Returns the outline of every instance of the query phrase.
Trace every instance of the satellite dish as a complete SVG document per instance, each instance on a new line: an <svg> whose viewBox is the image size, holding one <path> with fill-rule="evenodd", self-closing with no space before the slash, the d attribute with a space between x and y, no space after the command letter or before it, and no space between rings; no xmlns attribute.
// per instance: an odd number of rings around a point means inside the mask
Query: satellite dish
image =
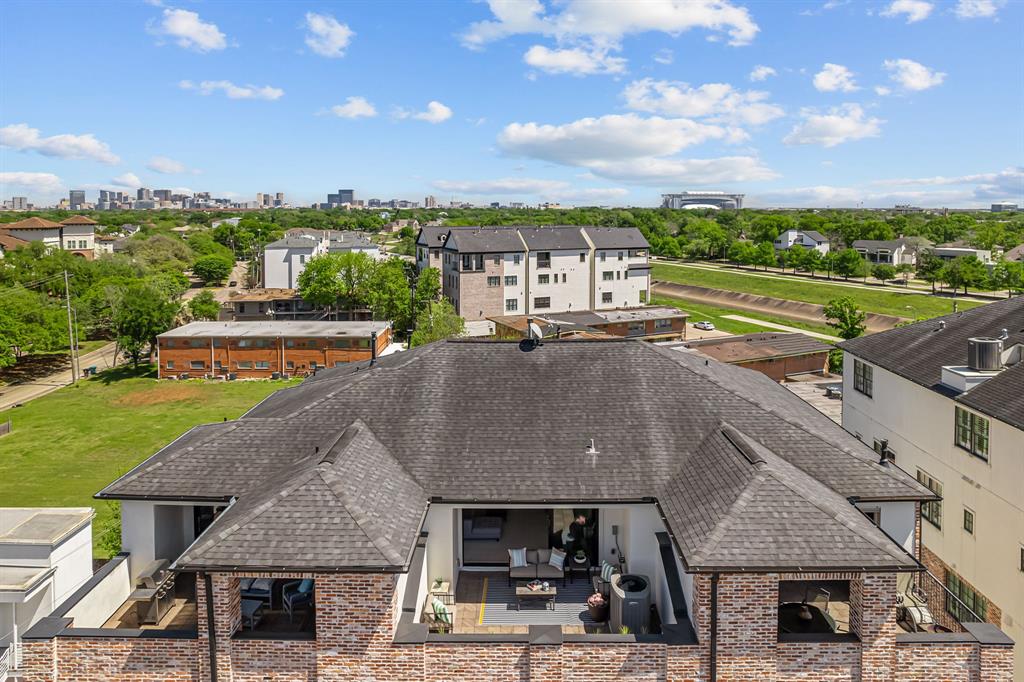
<svg viewBox="0 0 1024 682"><path fill-rule="evenodd" d="M529 337L540 341L543 337L543 332L539 325L531 322L529 325Z"/></svg>

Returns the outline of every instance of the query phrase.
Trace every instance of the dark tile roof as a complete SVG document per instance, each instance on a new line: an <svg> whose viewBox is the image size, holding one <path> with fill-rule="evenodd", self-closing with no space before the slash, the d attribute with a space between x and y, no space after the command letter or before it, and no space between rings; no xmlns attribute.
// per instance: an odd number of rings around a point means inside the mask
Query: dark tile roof
<svg viewBox="0 0 1024 682"><path fill-rule="evenodd" d="M899 247L905 245L910 246L902 239L897 239L893 240L854 240L851 247L855 249L862 248L872 252L882 248L890 250L894 250Z"/></svg>
<svg viewBox="0 0 1024 682"><path fill-rule="evenodd" d="M1004 347L1024 342L1024 295L979 307L843 342L839 346L850 353L927 388L950 393L941 383L942 366L963 366L967 363L968 339L974 337L999 337L1005 328L1008 334ZM1013 365L968 392L955 396L955 400L1019 428L1024 428L1024 394L1021 390L1024 367Z"/></svg>
<svg viewBox="0 0 1024 682"><path fill-rule="evenodd" d="M492 253L525 252L526 248L516 229L512 227L478 227L480 228L452 230L443 248L463 253Z"/></svg>
<svg viewBox="0 0 1024 682"><path fill-rule="evenodd" d="M639 229L628 227L602 227L586 226L584 231L596 249L646 249L650 247L648 242Z"/></svg>
<svg viewBox="0 0 1024 682"><path fill-rule="evenodd" d="M315 249L320 243L319 238L314 238L299 236L292 236L290 237L285 237L276 241L267 244L264 248L269 249L301 248L306 249Z"/></svg>
<svg viewBox="0 0 1024 682"><path fill-rule="evenodd" d="M551 251L575 249L589 250L590 246L582 235L581 228L576 226L552 226L534 227L519 227L518 231L531 251Z"/></svg>
<svg viewBox="0 0 1024 682"><path fill-rule="evenodd" d="M820 243L829 241L826 237L819 232L812 230L805 230L801 231L803 235L815 241Z"/></svg>
<svg viewBox="0 0 1024 682"><path fill-rule="evenodd" d="M328 562L337 567L400 566L418 531L428 499L506 503L546 501L555 504L661 500L669 509L668 526L684 549L708 548L697 557L711 565L748 550L758 565L786 567L875 566L912 567L911 558L893 558L880 531L851 522L847 500L920 500L934 497L901 470L879 465L875 453L807 404L759 373L634 341L550 341L527 353L516 342L460 341L435 343L385 358L326 371L296 387L277 392L236 421L195 428L100 493L99 497L147 496L237 500L188 553L188 561L299 569ZM714 548L706 542L704 497L684 494L695 485L721 509L735 507L739 494L753 494L756 505L725 525L713 522L725 534ZM764 525L790 505L815 514L815 523L795 525L767 538L754 517L767 513ZM766 449L767 473L721 439L726 423L755 448ZM750 488L758 475L784 484L763 494ZM357 434L333 463L319 454L336 451L354 427ZM629 400L609 400L609 386ZM330 480L332 473L345 471L346 482ZM346 515L370 521L349 526ZM599 454L584 453L592 438ZM843 550L826 545L841 536ZM537 390L548 384L565 390ZM339 526L322 525L337 516Z"/></svg>

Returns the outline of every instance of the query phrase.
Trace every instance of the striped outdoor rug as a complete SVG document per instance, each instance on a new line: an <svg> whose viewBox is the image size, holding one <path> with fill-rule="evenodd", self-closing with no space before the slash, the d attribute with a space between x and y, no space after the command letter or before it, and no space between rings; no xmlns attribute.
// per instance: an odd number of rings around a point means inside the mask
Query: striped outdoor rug
<svg viewBox="0 0 1024 682"><path fill-rule="evenodd" d="M594 624L587 610L586 600L592 593L592 587L586 582L578 581L564 587L556 583L557 593L553 612L548 601L536 600L523 601L522 610L517 610L515 591L515 580L510 588L504 578L490 578L485 582L482 602L480 624L487 625L569 625Z"/></svg>

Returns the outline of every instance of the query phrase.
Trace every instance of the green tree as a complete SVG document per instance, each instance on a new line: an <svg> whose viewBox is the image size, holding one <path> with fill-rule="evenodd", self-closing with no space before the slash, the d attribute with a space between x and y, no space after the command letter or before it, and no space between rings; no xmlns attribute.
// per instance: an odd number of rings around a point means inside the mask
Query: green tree
<svg viewBox="0 0 1024 682"><path fill-rule="evenodd" d="M215 299L212 292L208 290L203 290L190 300L187 305L192 318L196 320L217 320L220 313L220 305Z"/></svg>
<svg viewBox="0 0 1024 682"><path fill-rule="evenodd" d="M753 264L756 266L763 266L767 272L769 267L776 264L776 253L772 242L762 242L755 247Z"/></svg>
<svg viewBox="0 0 1024 682"><path fill-rule="evenodd" d="M969 286L982 287L987 283L988 271L984 264L974 255L958 257L947 263L942 271L941 278L955 293L962 286L966 296Z"/></svg>
<svg viewBox="0 0 1024 682"><path fill-rule="evenodd" d="M994 266L991 277L991 281L994 288L1007 290L1008 297L1012 296L1014 291L1019 291L1024 290L1024 263L1019 262L1001 261Z"/></svg>
<svg viewBox="0 0 1024 682"><path fill-rule="evenodd" d="M866 313L858 309L850 297L841 297L829 301L824 307L823 311L827 324L834 329L842 339L847 340L860 336L866 329Z"/></svg>
<svg viewBox="0 0 1024 682"><path fill-rule="evenodd" d="M779 235L787 230L796 228L796 222L790 215L768 213L756 216L747 231L748 237L756 243L772 243Z"/></svg>
<svg viewBox="0 0 1024 682"><path fill-rule="evenodd" d="M872 276L884 284L888 281L896 279L897 273L896 268L888 264L883 263L877 264L872 268Z"/></svg>
<svg viewBox="0 0 1024 682"><path fill-rule="evenodd" d="M114 327L119 348L131 358L133 366L137 366L147 346L151 349L156 340L156 336L172 327L179 308L178 304L167 299L163 292L149 283L141 282L130 285L125 289L121 303L115 314Z"/></svg>
<svg viewBox="0 0 1024 682"><path fill-rule="evenodd" d="M351 310L368 306L368 285L374 269L374 260L363 252L346 252L344 253L328 253L311 258L298 279L299 292L303 299L319 306Z"/></svg>
<svg viewBox="0 0 1024 682"><path fill-rule="evenodd" d="M451 303L443 299L430 305L417 316L416 323L416 328L410 340L410 347L418 346L435 341L462 335L465 330L465 321L459 317Z"/></svg>
<svg viewBox="0 0 1024 682"><path fill-rule="evenodd" d="M221 283L230 276L233 266L233 261L222 256L218 255L208 255L197 258L193 264L192 269L193 274L201 279L208 285Z"/></svg>
<svg viewBox="0 0 1024 682"><path fill-rule="evenodd" d="M815 272L822 268L822 254L816 249L808 249L804 257L802 265L803 269L808 272L813 276Z"/></svg>
<svg viewBox="0 0 1024 682"><path fill-rule="evenodd" d="M941 281L945 264L941 259L926 251L920 254L917 261L917 277L931 284L932 293L935 293L935 283Z"/></svg>
<svg viewBox="0 0 1024 682"><path fill-rule="evenodd" d="M864 259L859 252L849 247L838 253L836 257L834 269L836 273L847 279L865 274L867 267Z"/></svg>
<svg viewBox="0 0 1024 682"><path fill-rule="evenodd" d="M396 257L376 264L368 278L366 289L367 293L367 303L376 319L391 320L398 331L408 329L411 322L411 296L410 283L406 273L405 263Z"/></svg>
<svg viewBox="0 0 1024 682"><path fill-rule="evenodd" d="M749 265L753 263L754 259L754 247L749 241L735 241L730 247L728 251L728 258L735 263L741 265Z"/></svg>

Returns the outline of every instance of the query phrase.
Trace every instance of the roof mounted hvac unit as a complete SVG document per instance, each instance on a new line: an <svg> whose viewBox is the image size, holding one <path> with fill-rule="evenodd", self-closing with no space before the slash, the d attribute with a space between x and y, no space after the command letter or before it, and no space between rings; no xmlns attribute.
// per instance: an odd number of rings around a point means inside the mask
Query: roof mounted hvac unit
<svg viewBox="0 0 1024 682"><path fill-rule="evenodd" d="M968 338L968 367L975 371L1000 371L1003 367L1002 360L1003 338L985 337Z"/></svg>

